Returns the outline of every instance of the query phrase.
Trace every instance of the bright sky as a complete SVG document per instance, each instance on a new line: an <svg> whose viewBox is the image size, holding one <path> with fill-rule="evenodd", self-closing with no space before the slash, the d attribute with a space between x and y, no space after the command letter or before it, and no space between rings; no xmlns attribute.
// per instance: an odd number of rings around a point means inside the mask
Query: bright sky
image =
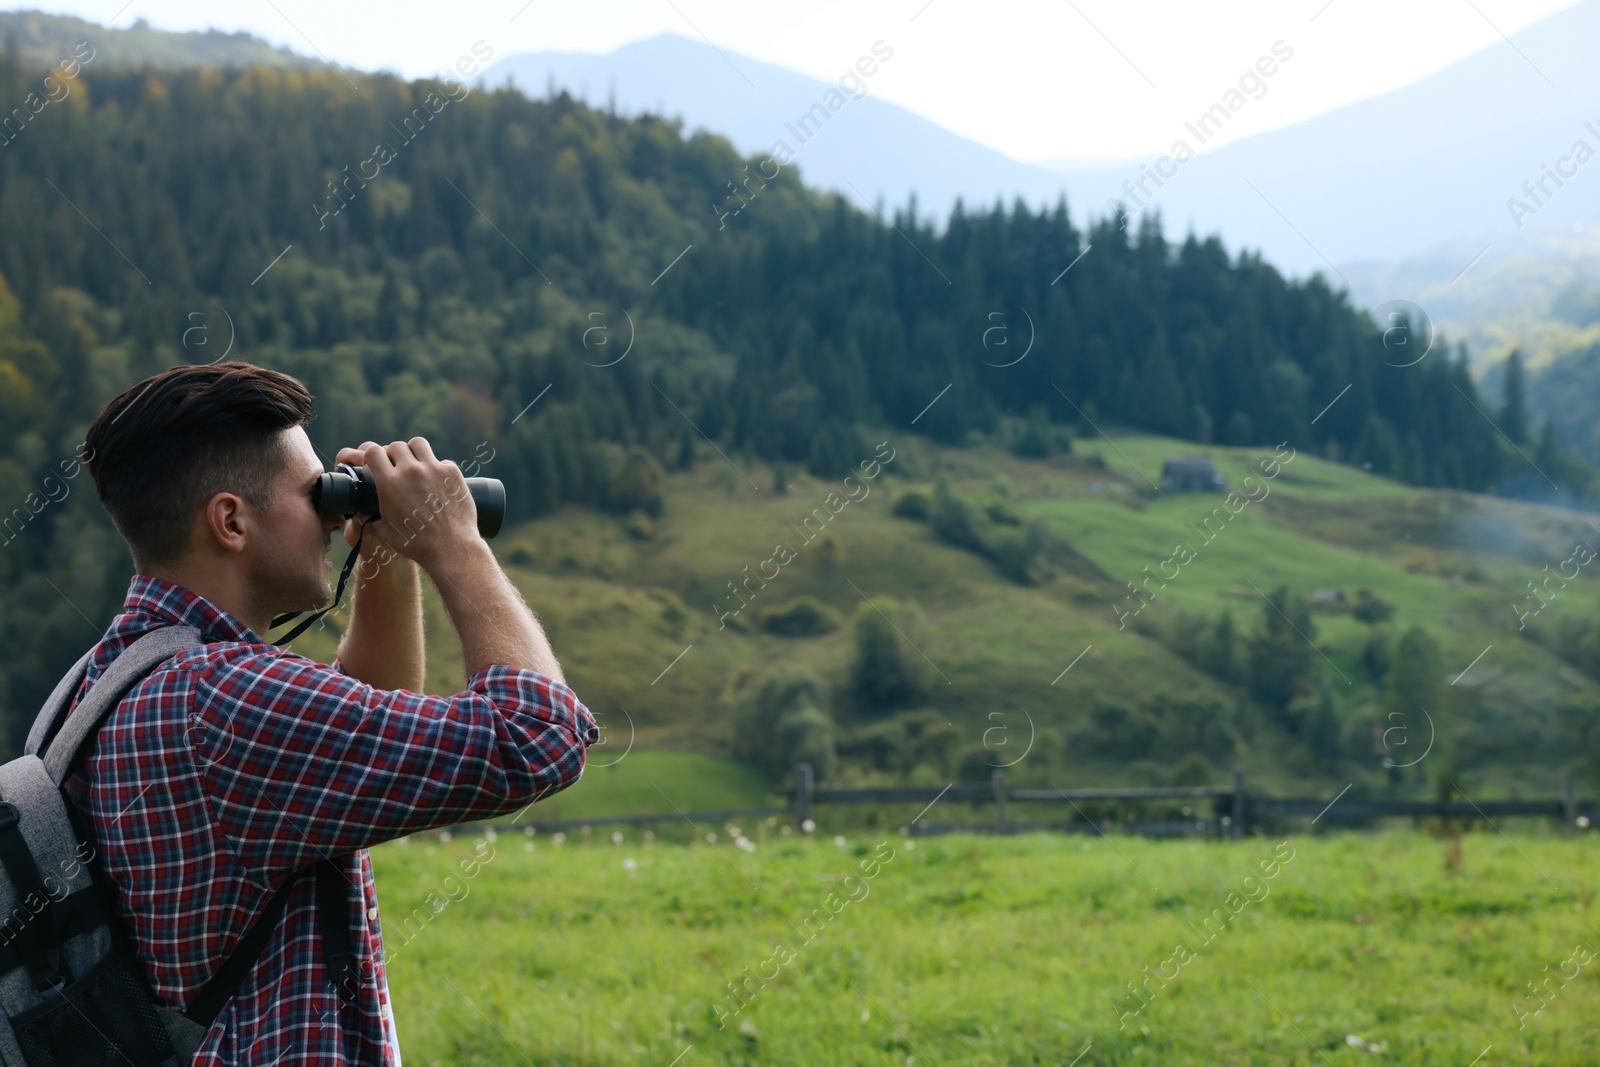
<svg viewBox="0 0 1600 1067"><path fill-rule="evenodd" d="M154 28L246 30L275 43L361 69L388 69L412 77L439 73L481 39L499 56L546 50L601 53L669 31L831 81L879 38L895 49L894 59L872 81L872 93L1018 159L1128 159L1166 148L1180 132L1184 116L1213 102L1280 39L1294 55L1268 82L1268 93L1246 109L1211 146L1295 122L1403 86L1487 47L1509 48L1503 38L1575 2L1568 0L1190 0L822 0L783 5L739 0L396 0L128 0L41 0L25 5L123 27L145 17Z"/></svg>

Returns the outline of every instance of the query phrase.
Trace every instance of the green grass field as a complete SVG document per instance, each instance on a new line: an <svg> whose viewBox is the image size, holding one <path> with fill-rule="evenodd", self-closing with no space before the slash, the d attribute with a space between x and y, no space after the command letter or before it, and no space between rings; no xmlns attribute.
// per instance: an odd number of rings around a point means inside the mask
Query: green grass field
<svg viewBox="0 0 1600 1067"><path fill-rule="evenodd" d="M1600 948L1594 887L1600 874L1600 841L1592 833L1566 842L1531 825L1467 833L1459 844L1414 832L1252 839L1228 844L1031 834L1008 839L955 836L914 841L892 833L799 839L760 824L739 827L755 841L753 853L731 847L720 827L716 846L646 843L631 831L622 845L499 834L473 879L459 873L474 840L423 835L373 851L402 1052L412 1066L763 1063L776 1065L1227 1064L1589 1065L1599 1060L1600 960L1579 963L1575 950ZM1137 1014L1126 984L1146 981L1150 967L1173 980L1148 979L1148 1003ZM754 972L741 1010L726 984ZM1528 992L1534 982L1548 982L1544 1002Z"/></svg>

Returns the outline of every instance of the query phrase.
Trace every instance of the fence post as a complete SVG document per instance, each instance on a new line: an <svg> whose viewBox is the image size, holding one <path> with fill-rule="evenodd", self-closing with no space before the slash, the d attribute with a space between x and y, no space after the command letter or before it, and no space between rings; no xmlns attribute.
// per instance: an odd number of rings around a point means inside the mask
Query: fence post
<svg viewBox="0 0 1600 1067"><path fill-rule="evenodd" d="M1244 814L1244 791L1242 770L1235 768L1233 772L1233 791L1232 796L1230 837L1234 840L1239 840Z"/></svg>
<svg viewBox="0 0 1600 1067"><path fill-rule="evenodd" d="M810 820L814 788L812 767L807 763L799 763L795 769L795 792L794 803L797 829L804 833L804 824Z"/></svg>
<svg viewBox="0 0 1600 1067"><path fill-rule="evenodd" d="M1577 814L1577 799L1570 771L1563 770L1561 778L1561 797L1564 825L1564 836L1570 837L1574 830Z"/></svg>
<svg viewBox="0 0 1600 1067"><path fill-rule="evenodd" d="M1003 835L1009 833L1009 826L1007 805L1009 792L1005 768L996 768L992 773L992 784L997 807L996 812L996 832Z"/></svg>

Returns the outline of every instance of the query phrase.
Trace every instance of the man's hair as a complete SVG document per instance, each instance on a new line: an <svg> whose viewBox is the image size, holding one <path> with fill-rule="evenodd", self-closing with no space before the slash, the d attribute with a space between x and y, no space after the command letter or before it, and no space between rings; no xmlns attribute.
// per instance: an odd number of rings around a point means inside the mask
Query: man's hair
<svg viewBox="0 0 1600 1067"><path fill-rule="evenodd" d="M272 482L287 462L281 432L308 423L315 415L315 401L302 383L290 376L244 362L234 361L202 366L178 365L129 388L110 402L90 426L85 443L90 450L87 464L106 512L131 550L138 571L178 562L186 553L196 513L218 492L233 491L262 511L272 506Z"/></svg>

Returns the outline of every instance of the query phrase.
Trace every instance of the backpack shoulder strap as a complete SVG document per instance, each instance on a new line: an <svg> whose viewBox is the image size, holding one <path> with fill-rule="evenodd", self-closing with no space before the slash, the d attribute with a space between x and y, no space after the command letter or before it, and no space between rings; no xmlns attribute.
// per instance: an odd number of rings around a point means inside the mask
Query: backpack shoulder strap
<svg viewBox="0 0 1600 1067"><path fill-rule="evenodd" d="M33 724L26 741L24 753L36 756L48 742L85 677L88 665L96 650L98 645L90 648L60 680L44 704Z"/></svg>
<svg viewBox="0 0 1600 1067"><path fill-rule="evenodd" d="M287 876L254 923L246 932L206 985L193 997L182 1014L192 1021L208 1029L228 1000L233 996L263 952L270 937L285 912L291 890L301 874L302 869Z"/></svg>
<svg viewBox="0 0 1600 1067"><path fill-rule="evenodd" d="M302 868L289 875L213 976L194 997L182 1015L208 1029L227 1002L238 990L264 950L273 930L282 919L292 887L308 868ZM327 980L335 986L338 999L345 1004L355 1003L360 977L350 940L348 906L344 892L346 880L335 859L323 859L314 863L318 922L323 941L324 959Z"/></svg>
<svg viewBox="0 0 1600 1067"><path fill-rule="evenodd" d="M174 625L147 632L122 651L91 687L47 746L42 757L51 779L59 786L87 742L94 734L107 714L114 709L129 690L161 663L183 650L203 644L198 630L193 627Z"/></svg>

